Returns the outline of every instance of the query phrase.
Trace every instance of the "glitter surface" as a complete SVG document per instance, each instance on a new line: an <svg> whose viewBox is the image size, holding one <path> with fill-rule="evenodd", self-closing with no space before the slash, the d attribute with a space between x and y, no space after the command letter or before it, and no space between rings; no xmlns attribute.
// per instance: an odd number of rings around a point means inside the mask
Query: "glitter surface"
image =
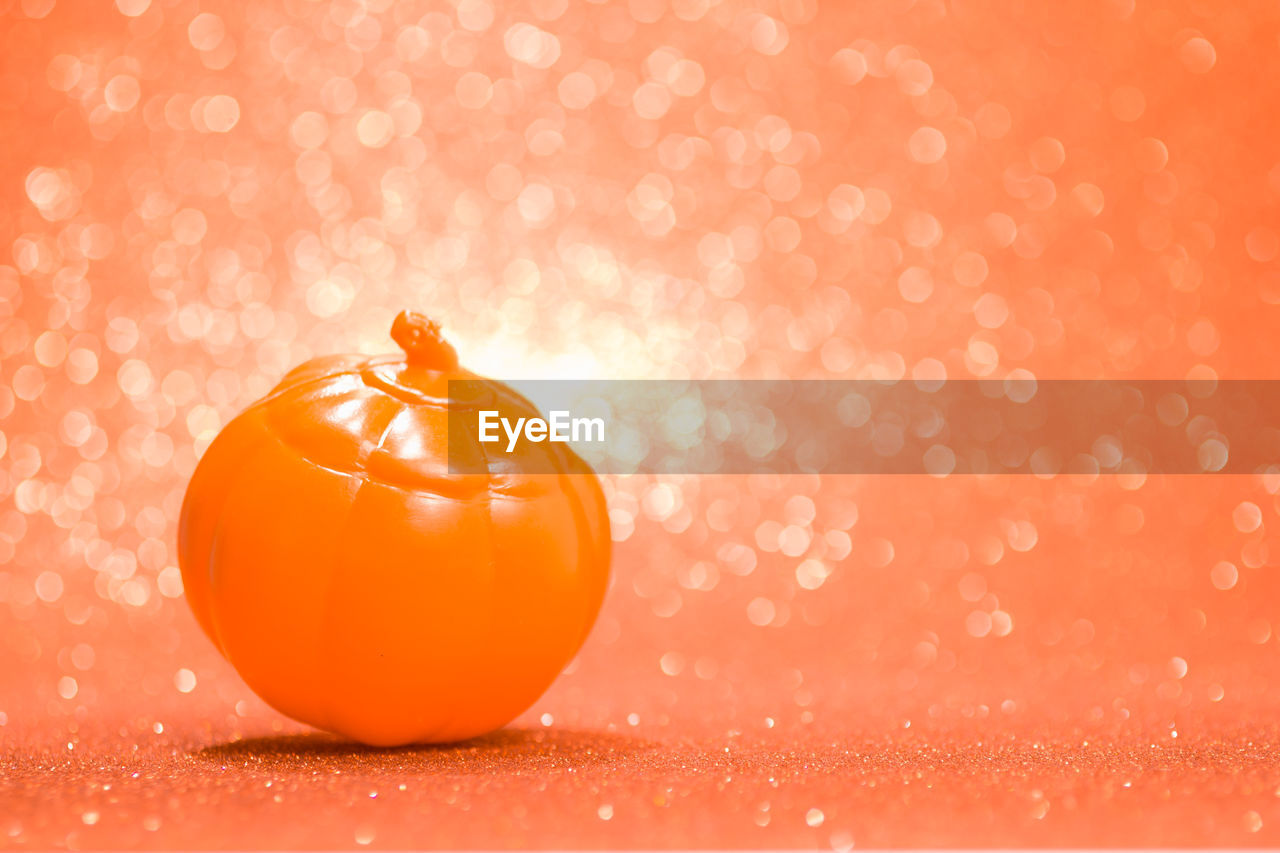
<svg viewBox="0 0 1280 853"><path fill-rule="evenodd" d="M189 0L0 0L0 843L7 847L456 847L1280 844L1279 558L1269 550L1280 476L606 478L616 549L614 582L595 632L565 674L511 729L474 744L373 753L307 732L263 706L201 635L182 598L173 528L188 475L218 429L301 360L324 353L390 351L390 319L407 307L438 319L470 369L510 378L1280 378L1273 352L1280 301L1280 161L1270 133L1280 112L1280 9L1266 2L981 4L930 0L763 0L193 2Z"/></svg>

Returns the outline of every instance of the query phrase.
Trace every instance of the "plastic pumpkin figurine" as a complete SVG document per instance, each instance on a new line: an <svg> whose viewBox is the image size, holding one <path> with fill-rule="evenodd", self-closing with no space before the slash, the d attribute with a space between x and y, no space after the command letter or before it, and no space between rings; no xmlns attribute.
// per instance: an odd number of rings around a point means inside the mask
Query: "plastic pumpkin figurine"
<svg viewBox="0 0 1280 853"><path fill-rule="evenodd" d="M527 467L473 435L447 435L472 419L449 420L448 381L470 378L489 394L488 406L519 416L537 415L532 405L505 386L463 370L436 325L416 314L401 313L391 330L404 355L379 357L335 356L312 360L291 371L273 391L229 423L212 442L193 473L180 515L179 556L186 596L202 628L255 692L276 709L298 720L375 746L460 740L498 729L529 708L581 647L601 605L608 577L610 538L604 498L595 474L565 444L527 444L525 452L553 455ZM450 447L468 449L480 463L477 473L458 473L450 465Z"/></svg>

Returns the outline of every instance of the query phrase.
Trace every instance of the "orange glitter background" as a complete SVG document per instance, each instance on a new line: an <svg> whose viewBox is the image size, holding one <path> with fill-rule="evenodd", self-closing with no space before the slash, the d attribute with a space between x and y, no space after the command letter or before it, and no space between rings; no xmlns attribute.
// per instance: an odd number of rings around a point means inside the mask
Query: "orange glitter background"
<svg viewBox="0 0 1280 853"><path fill-rule="evenodd" d="M807 378L903 376L1089 378L1280 378L1274 353L1280 302L1279 6L1269 2L1090 0L1066 3L766 0L457 1L0 0L0 845L9 849L163 847L822 847L897 845L1280 845L1280 555L1271 553L1280 477L640 477L607 479L616 543L615 580L594 635L564 676L509 730L460 746L367 751L303 729L260 703L200 633L181 596L174 525L188 474L218 428L305 358L336 351L388 351L390 318L408 306L440 320L469 368L501 377Z"/></svg>

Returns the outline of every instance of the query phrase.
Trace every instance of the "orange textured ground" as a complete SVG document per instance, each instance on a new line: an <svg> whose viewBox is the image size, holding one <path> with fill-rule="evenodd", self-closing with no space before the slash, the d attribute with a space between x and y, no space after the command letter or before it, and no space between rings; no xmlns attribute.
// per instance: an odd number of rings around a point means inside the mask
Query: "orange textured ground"
<svg viewBox="0 0 1280 853"><path fill-rule="evenodd" d="M1280 477L922 478L610 478L616 577L597 627L577 661L512 729L465 746L369 752L302 730L257 701L199 631L183 600L173 529L187 477L218 428L295 364L321 352L390 350L389 320L406 306L438 318L470 368L501 377L800 377L1279 378L1273 333L1280 315L1279 8L1268 2L1044 3L643 0L600 2L0 0L0 844L8 848L467 847L1280 844L1280 554L1271 553Z"/></svg>

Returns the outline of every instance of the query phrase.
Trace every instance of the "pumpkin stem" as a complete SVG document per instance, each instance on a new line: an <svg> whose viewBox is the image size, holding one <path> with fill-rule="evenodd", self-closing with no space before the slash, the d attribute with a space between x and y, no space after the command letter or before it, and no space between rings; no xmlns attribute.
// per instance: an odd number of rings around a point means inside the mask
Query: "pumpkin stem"
<svg viewBox="0 0 1280 853"><path fill-rule="evenodd" d="M394 320L391 330L391 337L406 352L408 365L443 371L456 369L458 362L456 351L442 336L439 325L418 312L402 311Z"/></svg>

